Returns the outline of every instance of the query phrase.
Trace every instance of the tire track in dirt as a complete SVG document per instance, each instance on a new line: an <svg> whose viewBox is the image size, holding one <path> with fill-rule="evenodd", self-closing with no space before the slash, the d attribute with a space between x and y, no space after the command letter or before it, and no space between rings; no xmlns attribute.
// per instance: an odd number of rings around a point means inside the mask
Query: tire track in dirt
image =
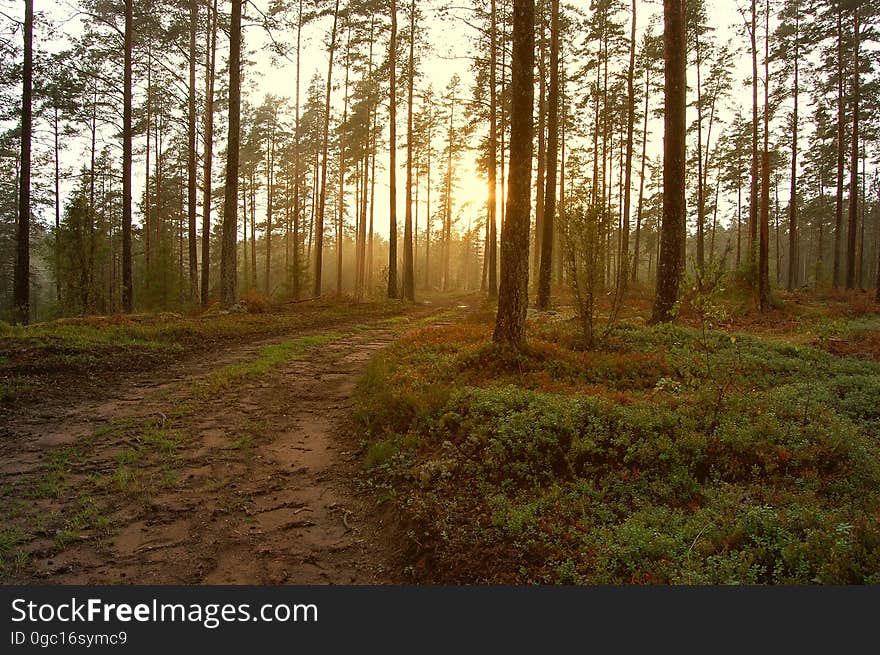
<svg viewBox="0 0 880 655"><path fill-rule="evenodd" d="M175 406L212 373L229 364L252 361L266 345L281 343L295 335L253 343L170 370L157 381L141 378L119 389L111 398L83 403L56 415L51 412L30 413L7 426L0 452L0 484L11 485L43 467L50 448L87 440L87 454L66 466L64 487L58 497L32 500L37 511L48 516L68 515L84 504L82 488L92 489L88 496L107 526L96 528L94 518L59 548L59 531L39 534L28 541L29 561L7 579L11 582L175 584L381 583L401 581L397 540L371 500L358 494L351 481L357 470L357 437L343 432L356 381L371 357L407 329L406 322L384 322L347 333L277 366L264 375L245 379L200 402L197 410L171 419ZM100 426L149 419L187 436L174 448L173 461L121 464L141 439L130 431L122 437L112 430L100 437ZM134 490L106 484L95 486L95 479L119 481L119 469L131 470L144 483ZM422 319L441 308L413 313L412 319Z"/></svg>

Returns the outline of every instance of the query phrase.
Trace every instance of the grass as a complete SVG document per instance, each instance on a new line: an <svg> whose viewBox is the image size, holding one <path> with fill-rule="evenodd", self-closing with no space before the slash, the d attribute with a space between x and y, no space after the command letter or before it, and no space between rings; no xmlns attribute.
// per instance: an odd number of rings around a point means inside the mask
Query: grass
<svg viewBox="0 0 880 655"><path fill-rule="evenodd" d="M49 449L43 464L33 473L21 476L15 483L0 489L4 506L0 514L0 577L23 571L34 548L57 553L85 538L105 538L114 528L109 513L122 495L146 501L162 492L180 486L181 449L192 436L187 429L186 419L201 410L206 403L241 383L260 378L280 366L303 357L310 352L347 335L384 326L423 326L424 319L393 315L406 310L401 303L378 303L371 305L348 305L340 303L304 312L303 316L277 314L235 315L196 319L175 316L128 319L88 319L60 322L28 329L7 327L0 338L8 346L46 350L61 344L74 355L55 358L75 373L78 366L110 366L118 353L101 347L122 348L130 357L132 349L145 348L158 352L182 353L204 346L200 340L262 335L301 324L312 329L324 323L366 320L338 331L292 338L260 348L254 358L218 368L183 393L171 398L165 415L122 419L103 423L75 445ZM268 433L263 420L249 420L246 433L237 436L230 446L248 457ZM81 475L98 443L119 445L109 460L109 468ZM225 511L240 511L248 501L234 494L227 499ZM16 356L6 359L0 354L0 367L14 364ZM80 493L79 502L72 494L73 489Z"/></svg>
<svg viewBox="0 0 880 655"><path fill-rule="evenodd" d="M74 376L80 381L105 373L147 370L175 361L187 355L231 343L307 329L312 330L343 322L359 322L397 317L407 311L407 305L392 301L361 303L320 300L293 306L260 306L252 313L222 313L213 308L202 314L187 316L171 313L75 318L65 319L28 326L10 326L4 323L0 332L0 403L43 398L47 388L58 378Z"/></svg>
<svg viewBox="0 0 880 655"><path fill-rule="evenodd" d="M820 333L831 321L836 339L861 339L876 334L880 319L876 314L829 316L827 312L800 311L797 331L733 320L705 333L692 324L650 327L635 319L615 327L600 350L582 351L573 321L538 315L529 325L529 346L520 352L491 345L492 315L488 309L456 323L413 331L375 359L358 386L355 418L364 436L366 476L383 501L392 500L418 536L418 547L429 553L422 577L442 582L744 584L757 583L880 583L880 364L868 352L846 357L830 351Z"/></svg>

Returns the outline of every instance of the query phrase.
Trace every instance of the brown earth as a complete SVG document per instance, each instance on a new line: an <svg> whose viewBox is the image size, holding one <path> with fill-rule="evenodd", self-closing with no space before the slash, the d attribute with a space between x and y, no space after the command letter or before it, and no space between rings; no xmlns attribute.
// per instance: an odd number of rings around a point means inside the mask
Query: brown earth
<svg viewBox="0 0 880 655"><path fill-rule="evenodd" d="M281 344L309 333L288 335L203 354L155 372L133 376L98 396L31 406L8 416L0 438L0 497L6 546L0 580L11 583L106 584L124 583L165 584L389 583L406 581L405 541L369 492L357 487L359 437L348 428L350 400L358 378L371 356L417 321L442 320L439 306L417 308L406 317L357 326L341 325L334 336L263 372L222 387L208 384L218 372L256 361L267 346ZM207 398L197 391L211 389Z"/></svg>

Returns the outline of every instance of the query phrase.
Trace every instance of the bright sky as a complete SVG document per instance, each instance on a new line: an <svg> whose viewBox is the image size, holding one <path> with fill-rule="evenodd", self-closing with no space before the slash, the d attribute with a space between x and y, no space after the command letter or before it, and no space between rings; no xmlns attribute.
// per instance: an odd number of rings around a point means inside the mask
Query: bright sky
<svg viewBox="0 0 880 655"><path fill-rule="evenodd" d="M421 50L422 84L430 81L438 94L442 92L452 75L457 73L462 79L462 89L468 93L471 85L470 58L473 53L473 29L455 15L471 19L467 0L452 15L439 20L436 8L441 0L421 0L420 7L423 13L423 26L427 31L423 41L431 46ZM262 29L251 24L246 30L246 45L253 52L254 66L247 70L246 81L254 87L247 97L254 104L259 104L266 93L291 97L294 91L295 70L292 62L278 61L273 63L264 48L269 41ZM326 75L327 57L323 44L332 22L332 18L309 26L303 32L304 45L301 84L301 94L304 98L309 81L316 70L322 78ZM470 202L465 215L481 216L486 194L486 182L475 173L474 159L472 154L463 157L458 169L457 207ZM736 45L743 45L742 20L735 0L709 0L709 15L719 43L731 40ZM751 75L750 59L744 55L737 58L732 95L721 115L722 120L731 117L738 106L750 113L751 90L739 82ZM76 12L68 0L43 8L56 21L64 21L68 32L79 30L78 19L69 19ZM652 20L658 25L663 6L660 0L638 2L638 33ZM653 120L649 127L649 156L659 153L662 141L662 120ZM65 159L73 166L81 161L86 145L84 141L67 143ZM387 210L383 210L384 203L377 203L376 224L379 232L387 236ZM405 139L406 107L404 102L398 109L398 135L401 140ZM143 188L143 165L134 167L136 198ZM376 198L387 197L387 172L382 171ZM401 169L398 179L398 213L402 215L404 199ZM588 10L590 0L572 0L562 4ZM229 47L224 37L218 41L219 57L225 59ZM407 23L405 7L400 7L399 26L402 31ZM36 46L54 50L62 44L42 41ZM271 0L253 0L259 9L266 10ZM226 134L216 134L218 152L222 149ZM721 216L725 218L731 202L722 200ZM215 184L222 183L220 165L215 167ZM336 88L334 104L341 105L342 89ZM295 32L275 37L293 42ZM658 95L652 98L652 111L663 99ZM343 79L340 66L334 74L337 84ZM381 43L376 54L383 57L386 44ZM399 166L406 164L402 151L398 157ZM777 121L788 111L785 107L777 116ZM693 85L694 73L689 70L689 82ZM804 107L802 115L809 116L809 109ZM105 138L112 142L114 136L106 133ZM714 131L713 140L721 133ZM634 175L634 188L639 183ZM475 134L472 144L479 139ZM424 204L424 193L419 199Z"/></svg>

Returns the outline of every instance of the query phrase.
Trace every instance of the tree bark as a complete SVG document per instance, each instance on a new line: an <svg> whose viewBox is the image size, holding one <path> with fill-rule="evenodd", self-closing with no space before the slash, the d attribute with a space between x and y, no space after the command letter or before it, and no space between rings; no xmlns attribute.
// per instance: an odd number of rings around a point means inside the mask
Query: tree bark
<svg viewBox="0 0 880 655"><path fill-rule="evenodd" d="M798 4L794 2L795 18L794 49L793 58L793 100L792 123L791 167L790 182L789 217L789 261L787 281L787 288L790 292L798 285L799 255L798 229L797 184L798 127L799 77L799 44L800 40L799 21L800 17Z"/></svg>
<svg viewBox="0 0 880 655"><path fill-rule="evenodd" d="M413 302L415 298L413 235L412 189L413 181L413 101L415 68L414 63L415 23L416 1L412 0L410 8L409 60L408 65L408 93L407 138L406 204L405 213L403 272L403 293L404 299Z"/></svg>
<svg viewBox="0 0 880 655"><path fill-rule="evenodd" d="M188 155L187 162L188 184L188 242L190 297L190 301L194 303L199 299L198 253L196 227L197 221L197 174L196 151L196 61L197 52L196 44L198 13L198 0L190 0L189 63L188 125Z"/></svg>
<svg viewBox="0 0 880 655"><path fill-rule="evenodd" d="M122 303L124 312L131 312L133 308L132 252L132 239L131 235L132 223L132 60L133 38L133 0L125 0L124 57L123 86L123 140L122 163Z"/></svg>
<svg viewBox="0 0 880 655"><path fill-rule="evenodd" d="M837 110L837 181L836 194L834 248L832 284L836 289L840 284L841 266L841 254L843 222L842 216L843 210L843 194L845 138L845 120L844 77L842 13L842 8L837 6L837 81L838 85Z"/></svg>
<svg viewBox="0 0 880 655"><path fill-rule="evenodd" d="M525 341L525 324L528 302L530 206L531 172L533 149L535 16L535 0L513 0L513 51L511 65L511 113L510 162L506 218L502 228L501 251L501 275L498 308L493 341L518 346Z"/></svg>
<svg viewBox="0 0 880 655"><path fill-rule="evenodd" d="M232 0L230 32L229 85L228 129L226 172L222 235L221 262L221 298L223 306L232 306L236 300L236 252L240 134L242 10L243 0Z"/></svg>
<svg viewBox="0 0 880 655"><path fill-rule="evenodd" d="M25 0L25 17L23 35L24 57L22 75L22 97L20 149L21 157L19 179L18 215L16 229L16 256L14 272L13 317L16 323L27 324L30 319L30 248L31 180L32 115L33 73L33 0Z"/></svg>
<svg viewBox="0 0 880 655"><path fill-rule="evenodd" d="M760 217L759 270L758 274L759 288L759 307L762 312L770 310L769 261L769 221L770 199L769 122L770 107L769 102L769 17L770 9L768 0L765 13L764 103L763 120L764 124L763 147L761 162L762 166L762 175Z"/></svg>
<svg viewBox="0 0 880 655"><path fill-rule="evenodd" d="M558 156L559 92L559 0L551 0L551 33L549 86L548 90L546 172L542 228L537 307L545 310L550 304L550 288L552 269L554 222L556 210L556 197Z"/></svg>
<svg viewBox="0 0 880 655"><path fill-rule="evenodd" d="M313 293L314 297L320 297L322 292L323 239L324 235L324 222L326 206L329 145L329 130L333 64L336 42L339 7L339 0L335 4L330 46L328 51L329 59L326 88L322 154L322 163L319 205L315 223L315 276Z"/></svg>
<svg viewBox="0 0 880 655"><path fill-rule="evenodd" d="M217 0L213 0L213 7L208 5L208 13L206 39L206 82L204 120L203 188L202 247L201 294L201 303L203 307L209 303L210 282L210 248L211 226L212 184L213 142L214 130L214 93L216 70L217 9Z"/></svg>
<svg viewBox="0 0 880 655"><path fill-rule="evenodd" d="M857 272L857 261L856 252L858 217L858 165L859 143L859 96L860 90L859 61L859 40L860 36L859 13L859 7L856 3L853 13L853 54L852 111L853 115L852 125L849 201L848 214L846 289L855 289Z"/></svg>
<svg viewBox="0 0 880 655"><path fill-rule="evenodd" d="M686 75L687 58L686 53L685 0L664 0L665 93L664 132L663 209L660 250L657 268L657 289L652 318L653 322L670 321L673 317L673 309L678 297L680 280L684 262L684 245L683 236L686 213L685 199Z"/></svg>
<svg viewBox="0 0 880 655"><path fill-rule="evenodd" d="M489 236L488 243L488 297L492 299L496 298L498 293L497 268L497 168L498 164L497 106L497 33L496 0L490 0L490 60L489 83L490 107L489 126L488 203Z"/></svg>
<svg viewBox="0 0 880 655"><path fill-rule="evenodd" d="M397 230L396 179L397 157L396 106L397 102L396 93L396 86L397 64L396 58L397 42L397 0L391 0L391 31L389 43L389 75L390 79L389 100L389 127L390 131L389 146L389 258L387 296L391 298L396 298L398 294L397 285Z"/></svg>

